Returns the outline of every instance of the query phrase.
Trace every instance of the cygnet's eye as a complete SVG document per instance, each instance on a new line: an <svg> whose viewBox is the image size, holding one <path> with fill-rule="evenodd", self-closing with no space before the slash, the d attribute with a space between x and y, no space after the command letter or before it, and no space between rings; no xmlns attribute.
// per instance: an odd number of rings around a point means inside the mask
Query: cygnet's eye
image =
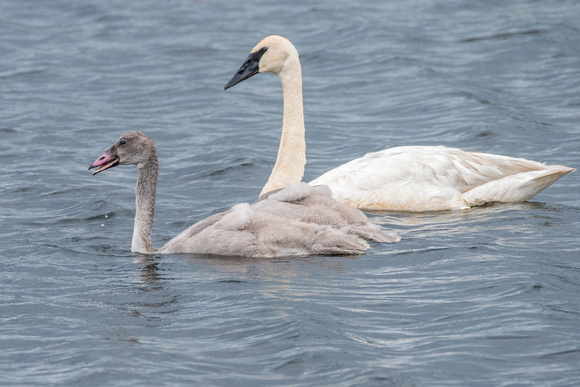
<svg viewBox="0 0 580 387"><path fill-rule="evenodd" d="M124 139L123 139L121 140L120 141L120 145L125 146L127 143L128 142Z"/></svg>

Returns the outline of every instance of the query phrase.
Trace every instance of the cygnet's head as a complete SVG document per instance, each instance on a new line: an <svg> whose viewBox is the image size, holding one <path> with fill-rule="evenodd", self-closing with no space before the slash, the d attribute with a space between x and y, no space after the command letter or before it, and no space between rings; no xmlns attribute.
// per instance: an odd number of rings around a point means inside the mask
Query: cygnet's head
<svg viewBox="0 0 580 387"><path fill-rule="evenodd" d="M129 131L124 134L89 167L89 170L93 168L100 167L92 174L94 175L103 171L119 165L137 165L138 168L146 163L151 157L152 153L156 153L155 145L152 139L143 133L136 131Z"/></svg>
<svg viewBox="0 0 580 387"><path fill-rule="evenodd" d="M287 39L281 36L276 35L272 35L265 38L256 45L252 50L250 54L236 73L224 87L225 90L249 78L258 73L269 72L280 75L289 59L298 59L298 52L292 43Z"/></svg>

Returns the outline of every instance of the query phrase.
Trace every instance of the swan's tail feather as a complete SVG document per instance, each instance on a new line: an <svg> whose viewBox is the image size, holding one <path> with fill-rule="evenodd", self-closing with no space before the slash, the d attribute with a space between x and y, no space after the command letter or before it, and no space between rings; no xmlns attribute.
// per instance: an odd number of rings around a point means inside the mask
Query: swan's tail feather
<svg viewBox="0 0 580 387"><path fill-rule="evenodd" d="M546 173L533 179L534 181L544 179L550 183L545 187L547 187L560 178L567 174L574 171L577 169L559 165L549 165Z"/></svg>
<svg viewBox="0 0 580 387"><path fill-rule="evenodd" d="M576 169L558 165L547 165L546 169L533 171L524 172L509 176L484 184L464 193L462 197L471 206L484 204L490 202L519 202L529 200L537 194L551 185L563 176L574 171Z"/></svg>

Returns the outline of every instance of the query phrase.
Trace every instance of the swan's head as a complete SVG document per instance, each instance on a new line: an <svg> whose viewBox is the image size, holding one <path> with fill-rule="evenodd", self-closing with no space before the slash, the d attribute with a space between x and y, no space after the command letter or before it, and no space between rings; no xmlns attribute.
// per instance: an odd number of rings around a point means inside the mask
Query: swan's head
<svg viewBox="0 0 580 387"><path fill-rule="evenodd" d="M99 167L93 174L94 175L103 171L119 165L135 165L139 166L144 164L150 159L152 154L156 152L154 142L149 136L137 131L128 131L116 141L114 145L104 152L88 169Z"/></svg>
<svg viewBox="0 0 580 387"><path fill-rule="evenodd" d="M287 39L281 36L276 35L272 35L265 38L253 48L250 54L236 73L224 87L225 90L249 78L258 73L269 72L276 74L280 76L286 67L290 60L298 60L298 52L292 43Z"/></svg>

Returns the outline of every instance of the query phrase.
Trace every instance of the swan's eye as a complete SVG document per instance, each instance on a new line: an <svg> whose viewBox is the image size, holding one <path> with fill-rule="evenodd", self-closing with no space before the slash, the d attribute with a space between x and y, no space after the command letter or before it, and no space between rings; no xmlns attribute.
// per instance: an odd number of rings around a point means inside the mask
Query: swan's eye
<svg viewBox="0 0 580 387"><path fill-rule="evenodd" d="M123 140L120 141L120 145L125 146L127 143L127 141L123 139Z"/></svg>

